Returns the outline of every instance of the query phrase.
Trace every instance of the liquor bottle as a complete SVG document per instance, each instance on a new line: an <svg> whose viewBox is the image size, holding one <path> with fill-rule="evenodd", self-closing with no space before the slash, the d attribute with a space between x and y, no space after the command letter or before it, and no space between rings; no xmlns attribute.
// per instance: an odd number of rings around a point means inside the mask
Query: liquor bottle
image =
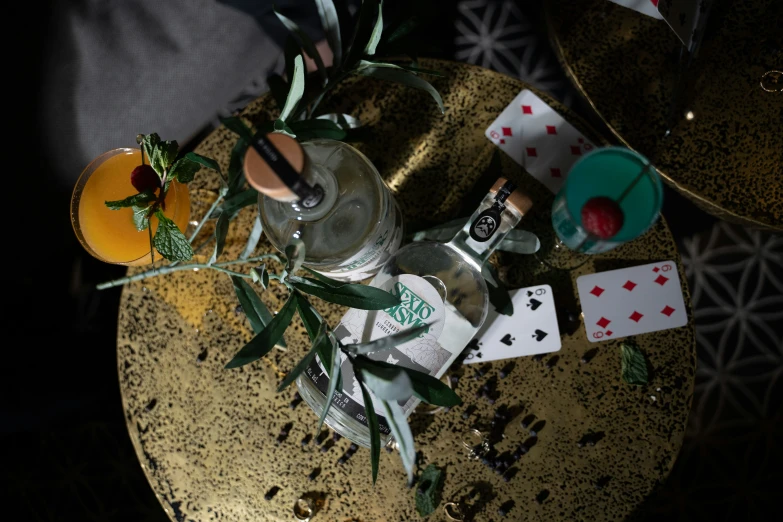
<svg viewBox="0 0 783 522"><path fill-rule="evenodd" d="M366 342L428 323L428 329L418 337L393 348L369 354L371 359L397 364L440 378L472 339L487 317L488 293L481 266L532 205L532 201L505 178L499 178L464 227L447 243L425 241L408 244L391 257L369 284L400 296L402 304L385 310L373 311L350 309L332 333L343 344ZM339 433L360 445L369 447L370 439L361 392L349 359L341 353L342 390L337 391L325 422ZM329 378L317 358L297 380L300 394L319 416L325 405ZM378 414L382 443L389 441L390 429L385 418ZM403 409L408 416L419 402L414 396L404 403ZM383 410L377 404L376 413Z"/></svg>
<svg viewBox="0 0 783 522"><path fill-rule="evenodd" d="M353 282L370 278L400 246L403 235L402 215L396 202L377 171L368 158L350 145L335 140L319 139L300 143L285 134L272 133L261 137L247 150L244 161L244 171L249 184L259 191L258 206L265 235L276 249L282 252L291 241L297 239L304 242L305 250L304 266L340 281Z"/></svg>

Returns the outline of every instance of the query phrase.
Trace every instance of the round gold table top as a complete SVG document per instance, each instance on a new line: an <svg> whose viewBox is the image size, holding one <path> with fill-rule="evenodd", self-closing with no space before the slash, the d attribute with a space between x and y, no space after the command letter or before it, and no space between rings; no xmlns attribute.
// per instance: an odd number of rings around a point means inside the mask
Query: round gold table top
<svg viewBox="0 0 783 522"><path fill-rule="evenodd" d="M295 389L274 392L281 379L305 353L309 343L298 318L286 334L288 352L275 351L255 364L232 370L222 368L252 334L226 274L203 270L179 272L127 285L122 294L117 342L119 379L129 434L150 484L173 521L293 521L293 506L301 496L317 500L314 521L408 521L420 519L415 510L415 489L408 489L398 455L382 451L378 483L372 486L368 450L360 449L343 463L337 462L351 444L345 439L334 441L328 431L322 444L303 445L301 440L314 430L317 418L304 402L292 405ZM446 412L426 413L426 404L410 417L422 469L431 463L445 470L443 501L431 520L444 520L443 504L456 501L472 520L496 519L499 507L513 500L509 520L584 519L622 519L669 473L682 442L694 384L695 346L689 294L683 285L690 321L686 327L636 336L653 369L649 385L635 387L620 381L620 342L588 343L581 323L569 331L563 310L578 311L575 278L581 274L658 260L679 259L673 238L662 220L648 234L573 271L549 270L534 257L500 252L491 258L510 287L547 283L551 285L561 317L563 349L542 358L517 358L508 376L500 379L499 372L509 361L452 367L449 374L461 377L455 387L465 403ZM366 141L356 144L372 161L395 194L410 227L440 222L472 210L500 172L485 173L495 148L483 135L485 128L522 88L531 88L518 80L474 66L442 61L428 61L422 66L443 71L446 77L433 82L446 103L443 116L425 93L367 78L350 79L337 88L323 109L356 115L367 127ZM497 452L512 451L525 440L531 448L505 480L477 460L470 460L461 440L473 428L489 434ZM551 193L502 154L502 175L515 179L536 203L522 226L538 234L549 249ZM222 127L210 134L196 149L227 167L235 136ZM242 250L257 209L245 208L230 226L225 257L233 260ZM243 115L255 123L276 114L273 99L264 95L249 105ZM568 110L541 92L537 92L593 140L603 141ZM191 189L211 191L218 187L214 174L200 171ZM277 285L261 295L271 310L279 309L286 294ZM334 325L345 309L313 299L315 306ZM477 393L486 382L496 387L494 404ZM508 424L493 422L495 410L508 408ZM532 414L536 418L526 429L519 422ZM263 240L258 251L272 251Z"/></svg>
<svg viewBox="0 0 783 522"><path fill-rule="evenodd" d="M668 127L670 104L675 89L678 54L683 45L664 20L658 20L605 0L551 0L546 3L546 15L553 47L571 80L620 142L644 154L654 162L667 182L706 211L724 219L760 228L783 231L783 92L768 92L762 88L762 80L769 71L783 71L783 41L779 24L783 17L783 4L777 0L717 1L710 16L701 49L684 78L686 88L669 137L663 138Z"/></svg>

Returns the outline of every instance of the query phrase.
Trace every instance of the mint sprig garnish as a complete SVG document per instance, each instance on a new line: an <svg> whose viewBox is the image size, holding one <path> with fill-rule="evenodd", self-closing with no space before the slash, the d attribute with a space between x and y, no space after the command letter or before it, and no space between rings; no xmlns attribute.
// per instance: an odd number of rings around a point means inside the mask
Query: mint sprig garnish
<svg viewBox="0 0 783 522"><path fill-rule="evenodd" d="M163 256L167 259L173 261L189 261L193 256L193 251L191 246L187 239L174 222L163 214L162 210L156 210L155 215L158 219L158 225L153 242L155 249Z"/></svg>
<svg viewBox="0 0 783 522"><path fill-rule="evenodd" d="M105 201L105 205L112 210L118 210L122 208L137 206L146 206L146 204L156 200L157 196L151 191L144 191L146 192L141 192L121 200L109 201Z"/></svg>

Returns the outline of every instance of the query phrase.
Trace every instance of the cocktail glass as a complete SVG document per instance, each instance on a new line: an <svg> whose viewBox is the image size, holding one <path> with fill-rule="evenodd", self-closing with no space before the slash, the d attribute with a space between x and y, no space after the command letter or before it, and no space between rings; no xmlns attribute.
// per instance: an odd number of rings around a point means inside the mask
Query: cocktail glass
<svg viewBox="0 0 783 522"><path fill-rule="evenodd" d="M657 221L663 200L663 187L656 169L644 156L624 147L603 147L588 153L573 165L564 184L556 196L552 206L551 219L556 236L552 245L541 250L541 261L556 268L572 269L583 264L589 259L588 255L606 252L642 235ZM582 222L582 208L592 198L608 198L614 201L622 211L624 219L620 230L610 238L600 238L585 229Z"/></svg>
<svg viewBox="0 0 783 522"><path fill-rule="evenodd" d="M144 265L151 263L150 231L154 237L159 220L153 216L150 220L150 230L139 231L133 223L132 207L113 211L105 205L105 201L120 200L139 192L131 185L130 175L134 168L142 163L142 154L139 149L119 148L103 153L92 161L80 175L73 192L71 202L71 219L75 234L86 251L96 258L107 263L132 266ZM164 215L173 220L180 230L186 231L190 214L190 201L187 186L176 181L171 184L165 199ZM156 251L155 259L163 259Z"/></svg>

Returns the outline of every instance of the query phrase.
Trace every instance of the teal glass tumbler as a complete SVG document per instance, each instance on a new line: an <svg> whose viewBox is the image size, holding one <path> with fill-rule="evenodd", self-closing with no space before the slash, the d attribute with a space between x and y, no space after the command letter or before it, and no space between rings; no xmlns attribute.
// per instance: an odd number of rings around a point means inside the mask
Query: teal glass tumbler
<svg viewBox="0 0 783 522"><path fill-rule="evenodd" d="M565 246L576 252L591 254L606 252L642 235L657 221L663 200L663 187L657 171L645 157L625 147L605 147L596 149L578 160L569 171L566 181L556 196L552 208L552 222L556 235ZM582 208L590 199L607 196L618 204L624 215L622 227L612 238L602 239L585 230L582 225Z"/></svg>

